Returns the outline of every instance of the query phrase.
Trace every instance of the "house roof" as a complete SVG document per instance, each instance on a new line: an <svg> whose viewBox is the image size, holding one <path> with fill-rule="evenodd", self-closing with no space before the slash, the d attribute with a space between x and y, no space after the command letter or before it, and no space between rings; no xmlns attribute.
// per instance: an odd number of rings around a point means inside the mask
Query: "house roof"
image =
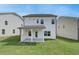
<svg viewBox="0 0 79 59"><path fill-rule="evenodd" d="M26 25L28 26L17 27L20 29L43 29L47 28L43 25Z"/></svg>
<svg viewBox="0 0 79 59"><path fill-rule="evenodd" d="M60 16L57 18L61 19L62 18L66 18L77 19L78 21L79 17L67 16Z"/></svg>
<svg viewBox="0 0 79 59"><path fill-rule="evenodd" d="M16 13L14 12L0 12L0 15L9 14L13 14L19 17L23 20L23 17L22 17Z"/></svg>
<svg viewBox="0 0 79 59"><path fill-rule="evenodd" d="M22 16L24 17L57 17L57 15L49 14L31 14L27 15Z"/></svg>

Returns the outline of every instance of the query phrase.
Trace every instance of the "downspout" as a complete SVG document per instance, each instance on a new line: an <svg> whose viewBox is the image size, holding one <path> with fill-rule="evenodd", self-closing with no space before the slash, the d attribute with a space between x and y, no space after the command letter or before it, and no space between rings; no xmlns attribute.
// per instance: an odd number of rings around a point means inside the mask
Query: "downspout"
<svg viewBox="0 0 79 59"><path fill-rule="evenodd" d="M79 24L79 19L77 19L77 37L79 41L79 31L78 24L79 26L78 22Z"/></svg>
<svg viewBox="0 0 79 59"><path fill-rule="evenodd" d="M55 17L55 27L56 39L57 37L57 17Z"/></svg>

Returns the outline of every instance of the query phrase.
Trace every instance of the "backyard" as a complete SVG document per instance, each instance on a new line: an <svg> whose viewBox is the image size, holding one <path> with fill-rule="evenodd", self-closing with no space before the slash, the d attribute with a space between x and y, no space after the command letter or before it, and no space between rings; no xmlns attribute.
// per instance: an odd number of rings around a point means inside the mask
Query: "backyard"
<svg viewBox="0 0 79 59"><path fill-rule="evenodd" d="M44 43L25 43L19 44L20 39L19 36L13 36L11 37L4 37L0 38L0 55L78 55L79 53L79 41L70 40L65 38L61 38L59 36L56 40L52 40L46 39Z"/></svg>

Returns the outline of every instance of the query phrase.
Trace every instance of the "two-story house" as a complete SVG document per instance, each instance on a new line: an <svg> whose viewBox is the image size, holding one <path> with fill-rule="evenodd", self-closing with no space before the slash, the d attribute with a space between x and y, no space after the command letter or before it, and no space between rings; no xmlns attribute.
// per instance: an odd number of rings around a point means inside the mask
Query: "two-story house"
<svg viewBox="0 0 79 59"><path fill-rule="evenodd" d="M79 40L79 17L75 17L67 16L60 16L57 21L57 36L68 38L70 39Z"/></svg>
<svg viewBox="0 0 79 59"><path fill-rule="evenodd" d="M0 36L10 36L19 35L19 29L16 27L20 27L22 25L23 21L22 22L23 18L16 13L12 12L3 12L1 13L0 14Z"/></svg>
<svg viewBox="0 0 79 59"><path fill-rule="evenodd" d="M50 39L56 39L56 18L57 16L56 15L48 14L31 14L23 16L24 21L23 22L23 26L18 28L20 29L21 42L44 42L44 40L45 38Z"/></svg>

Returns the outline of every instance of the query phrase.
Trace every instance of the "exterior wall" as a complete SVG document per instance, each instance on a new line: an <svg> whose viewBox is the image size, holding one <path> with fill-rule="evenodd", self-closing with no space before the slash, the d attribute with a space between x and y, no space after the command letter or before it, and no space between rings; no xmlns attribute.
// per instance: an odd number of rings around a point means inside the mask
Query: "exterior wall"
<svg viewBox="0 0 79 59"><path fill-rule="evenodd" d="M77 21L77 26L79 29L79 18Z"/></svg>
<svg viewBox="0 0 79 59"><path fill-rule="evenodd" d="M22 22L23 22L21 18L13 14L3 14L1 15L0 13L0 36L11 36L15 35L19 35L19 29L17 29L17 27L21 27ZM3 35L2 34L2 29L5 29L5 34ZM8 25L5 25L5 21L8 21ZM15 34L13 34L13 29L15 29Z"/></svg>
<svg viewBox="0 0 79 59"><path fill-rule="evenodd" d="M46 29L44 29L43 34L44 35L44 31L51 31L51 36L44 36L44 39L45 38L56 39L56 25L55 27L56 23L56 19L55 17L24 17L24 23L25 27L27 25L40 25L41 23L40 22L42 18L44 20L44 24L42 24L46 26ZM54 19L55 20L55 24L52 24L52 19ZM37 19L39 19L39 23L37 23Z"/></svg>
<svg viewBox="0 0 79 59"><path fill-rule="evenodd" d="M43 31L42 29L22 29L21 32L21 42L34 42L33 41L33 39L42 40L40 41L36 41L39 42L44 42L44 38ZM35 31L39 32L38 33L38 37L35 37ZM31 31L31 36L28 36L28 32ZM28 41L26 41L27 38L28 39L30 40ZM30 38L31 39L29 39L29 38ZM32 40L32 41L31 41L31 40Z"/></svg>
<svg viewBox="0 0 79 59"><path fill-rule="evenodd" d="M59 19L57 21L57 36L59 36L73 39L77 40L78 38L77 34L78 36L77 25L77 19L76 18L68 17L59 17Z"/></svg>

